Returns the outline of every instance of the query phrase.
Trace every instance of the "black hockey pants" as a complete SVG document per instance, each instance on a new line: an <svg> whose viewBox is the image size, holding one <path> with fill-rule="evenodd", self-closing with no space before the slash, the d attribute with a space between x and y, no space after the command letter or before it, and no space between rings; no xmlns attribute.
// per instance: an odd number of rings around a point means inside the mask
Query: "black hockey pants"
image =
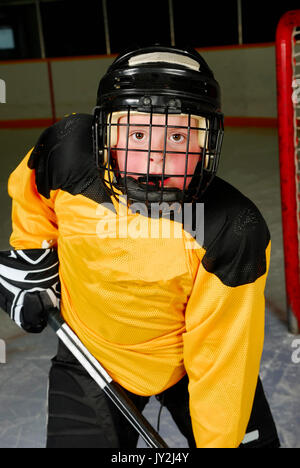
<svg viewBox="0 0 300 468"><path fill-rule="evenodd" d="M136 447L138 439L138 434L135 430L62 343L60 341L57 356L52 359L52 365L49 378L47 438L47 448L119 448L128 449ZM279 442L275 425L259 379L257 387L253 408L246 435L246 443L242 444L241 448L279 448ZM175 385L157 396L158 400L167 408L180 431L186 439L190 448L195 448L195 444L189 411L188 378L186 376ZM126 391L138 409L142 412L150 398L136 395Z"/></svg>

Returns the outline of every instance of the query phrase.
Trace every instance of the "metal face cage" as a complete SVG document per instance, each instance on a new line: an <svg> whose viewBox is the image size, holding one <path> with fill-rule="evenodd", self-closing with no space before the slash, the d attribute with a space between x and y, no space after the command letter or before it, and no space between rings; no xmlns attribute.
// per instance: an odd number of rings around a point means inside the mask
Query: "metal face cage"
<svg viewBox="0 0 300 468"><path fill-rule="evenodd" d="M108 192L119 202L122 195L127 195L127 203L144 202L148 207L150 203L177 202L181 203L199 201L202 195L216 174L219 162L224 130L223 125L223 114L209 113L205 115L183 114L171 113L168 108L156 110L152 107L142 112L131 106L113 111L106 111L100 106L95 108L94 117L94 141L96 161ZM131 137L133 131L141 134L146 130L147 136L142 148L132 144ZM155 154L160 154L162 158L161 169L159 173L151 171L151 161ZM183 135L185 143L178 148L170 147L169 140L170 136ZM181 166L184 170L173 172L167 171L168 163L171 158L176 166L177 158L181 158ZM132 166L131 159L139 154L143 161L143 172ZM156 132L160 132L160 147L154 146L153 142ZM176 125L172 118L174 116L184 117L184 125L180 122ZM189 169L189 161L198 157L197 163L193 170ZM118 162L118 155L122 155L123 165L121 169ZM146 116L147 123L142 122L137 116ZM191 148L193 139L194 145L197 139L197 148ZM119 139L120 131L123 136L121 146Z"/></svg>

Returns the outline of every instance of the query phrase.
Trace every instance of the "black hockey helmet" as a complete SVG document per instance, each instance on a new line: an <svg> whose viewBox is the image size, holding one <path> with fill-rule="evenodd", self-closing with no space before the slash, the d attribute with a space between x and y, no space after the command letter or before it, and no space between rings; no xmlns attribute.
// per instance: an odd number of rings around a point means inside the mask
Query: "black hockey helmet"
<svg viewBox="0 0 300 468"><path fill-rule="evenodd" d="M94 144L97 163L110 194L119 199L120 192L126 195L129 202L189 202L198 200L213 178L217 171L223 136L223 116L221 108L220 88L211 70L200 54L193 49L183 49L155 45L155 46L128 51L117 57L100 82L97 99L97 105L94 112ZM188 117L187 125L188 139L192 128L191 119L199 117L197 127L201 148L199 161L193 174L185 174L177 177L184 177L184 185L182 189L164 186L165 173L153 175L149 174L149 163L147 172L140 174L119 170L114 154L115 149L126 152L126 162L128 151L128 137L126 147L116 149L116 136L119 126L118 119L120 115L127 115L126 125L129 129L134 122L134 117L137 113L148 114L150 128L153 115L162 114L166 117L163 126L167 130L171 115L184 115ZM148 161L152 152L150 140L148 151ZM188 148L182 154L187 160L189 153ZM188 176L192 176L191 182L187 185ZM164 147L164 159L168 152Z"/></svg>

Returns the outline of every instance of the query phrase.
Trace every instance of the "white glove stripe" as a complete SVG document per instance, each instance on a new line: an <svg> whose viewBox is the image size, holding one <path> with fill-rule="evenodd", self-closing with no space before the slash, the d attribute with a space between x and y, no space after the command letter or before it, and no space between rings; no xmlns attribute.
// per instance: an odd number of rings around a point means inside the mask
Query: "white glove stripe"
<svg viewBox="0 0 300 468"><path fill-rule="evenodd" d="M10 253L9 258L13 258L17 259L17 255L16 255L15 251L11 250Z"/></svg>
<svg viewBox="0 0 300 468"><path fill-rule="evenodd" d="M56 262L56 263L44 269L36 270L26 270L28 271L13 268L3 265L0 264L0 276L9 280L18 281L26 283L39 283L51 280L52 279L58 277L58 272L53 275L46 278L35 280L30 279L30 280L25 279L26 275L33 274L44 273L58 265L59 262Z"/></svg>
<svg viewBox="0 0 300 468"><path fill-rule="evenodd" d="M14 295L14 297L11 308L10 313L10 317L20 326L21 326L20 321L20 312L23 305L22 296L24 296L25 291L20 293L20 289L12 285L1 278L0 279L0 284L3 286ZM21 298L21 304L20 301L20 296Z"/></svg>
<svg viewBox="0 0 300 468"><path fill-rule="evenodd" d="M20 288L14 286L9 283L7 283L0 275L0 284L5 287L5 289L9 290L10 292L14 294L14 296L18 295Z"/></svg>
<svg viewBox="0 0 300 468"><path fill-rule="evenodd" d="M59 304L59 300L58 299L50 288L45 291L45 289L41 288L33 288L33 289L25 291L23 291L18 295L15 297L12 305L11 312L11 317L21 328L21 312L22 308L23 308L25 295L28 293L41 292L47 292L48 295L54 307L55 307Z"/></svg>
<svg viewBox="0 0 300 468"><path fill-rule="evenodd" d="M51 250L50 249L46 249L44 253L42 253L40 257L35 260L32 259L28 256L26 254L23 250L16 250L16 251L20 257L22 257L25 261L34 265L37 264L48 255Z"/></svg>
<svg viewBox="0 0 300 468"><path fill-rule="evenodd" d="M20 295L15 297L11 310L11 317L15 322L18 326L22 328L21 323L21 312L24 302L24 297L25 293L23 292L22 291Z"/></svg>
<svg viewBox="0 0 300 468"><path fill-rule="evenodd" d="M47 289L46 291L54 307L58 306L57 305L57 301L58 299L54 292L51 288Z"/></svg>

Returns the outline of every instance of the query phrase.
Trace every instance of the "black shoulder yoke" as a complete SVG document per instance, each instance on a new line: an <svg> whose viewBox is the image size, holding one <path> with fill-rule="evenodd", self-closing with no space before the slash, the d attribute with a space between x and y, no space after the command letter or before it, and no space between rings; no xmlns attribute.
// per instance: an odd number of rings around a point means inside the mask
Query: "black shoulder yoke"
<svg viewBox="0 0 300 468"><path fill-rule="evenodd" d="M204 230L204 248L206 252L202 260L202 264L207 271L214 274L226 285L232 287L253 282L266 273L266 249L270 240L270 234L266 222L258 209L252 201L228 183L216 176L201 200L204 204L205 221Z"/></svg>
<svg viewBox="0 0 300 468"><path fill-rule="evenodd" d="M36 174L36 184L38 192L45 197L49 199L51 190L61 189L73 195L82 194L100 203L111 201L104 188L96 166L93 149L92 124L93 120L93 116L88 114L72 114L65 117L44 131L41 135L31 154L28 163L28 167L35 170Z"/></svg>

